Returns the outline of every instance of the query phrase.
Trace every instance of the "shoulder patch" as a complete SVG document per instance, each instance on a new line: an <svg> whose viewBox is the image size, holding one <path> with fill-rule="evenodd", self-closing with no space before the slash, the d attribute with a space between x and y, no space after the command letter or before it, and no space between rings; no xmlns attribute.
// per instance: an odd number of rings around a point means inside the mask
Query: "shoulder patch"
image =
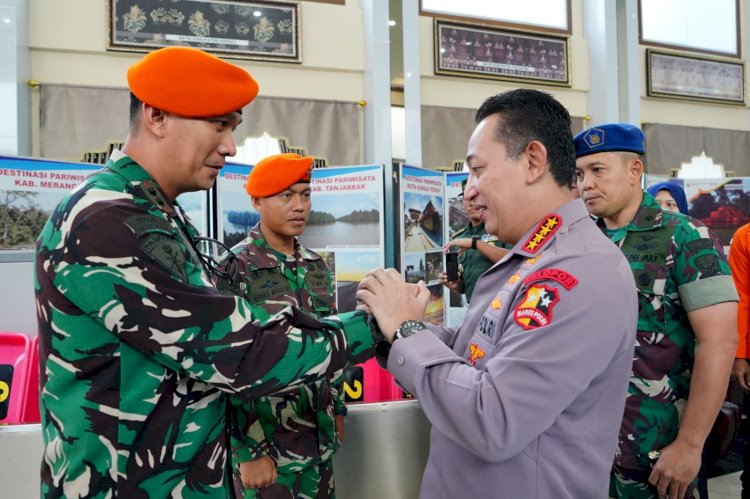
<svg viewBox="0 0 750 499"><path fill-rule="evenodd" d="M173 276L178 278L183 282L187 282L186 258L182 248L178 242L172 237L167 236L159 232L152 232L142 239L140 243L141 249L158 263Z"/></svg>
<svg viewBox="0 0 750 499"><path fill-rule="evenodd" d="M560 269L554 268L546 268L533 273L526 277L523 282L525 286L533 282L548 280L552 280L562 285L565 289L570 290L578 284L578 279L569 273Z"/></svg>
<svg viewBox="0 0 750 499"><path fill-rule="evenodd" d="M549 325L552 321L552 314L553 308L559 301L559 295L557 289L542 285L531 285L526 292L523 301L514 309L513 313L515 322L523 328L527 330L535 329Z"/></svg>
<svg viewBox="0 0 750 499"><path fill-rule="evenodd" d="M467 359L471 365L476 366L477 360L485 356L485 352L475 343L471 343L469 346L469 356Z"/></svg>
<svg viewBox="0 0 750 499"><path fill-rule="evenodd" d="M548 240L555 234L562 224L562 218L558 215L552 214L545 217L545 219L541 221L534 232L523 245L523 249L529 252L534 253L540 249L544 244Z"/></svg>

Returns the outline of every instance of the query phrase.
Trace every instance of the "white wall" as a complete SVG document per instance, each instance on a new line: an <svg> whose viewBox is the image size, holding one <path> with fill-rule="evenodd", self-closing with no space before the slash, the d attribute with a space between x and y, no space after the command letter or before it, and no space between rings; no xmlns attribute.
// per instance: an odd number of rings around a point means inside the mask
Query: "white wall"
<svg viewBox="0 0 750 499"><path fill-rule="evenodd" d="M5 262L0 264L0 331L13 331L25 333L32 337L36 335L37 330L33 281L33 262Z"/></svg>

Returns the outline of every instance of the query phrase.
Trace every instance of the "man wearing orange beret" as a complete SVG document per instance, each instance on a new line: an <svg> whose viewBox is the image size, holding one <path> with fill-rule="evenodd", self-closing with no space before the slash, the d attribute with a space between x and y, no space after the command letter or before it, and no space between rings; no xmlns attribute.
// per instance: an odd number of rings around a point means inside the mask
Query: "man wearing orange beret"
<svg viewBox="0 0 750 499"><path fill-rule="evenodd" d="M249 400L328 377L351 361L361 362L370 356L372 340L362 314L318 320L291 307L279 307L274 316L260 322L245 299L219 293L212 283L215 263L199 252L198 234L175 200L182 193L210 188L227 158L236 152L232 132L242 120L242 109L258 94L258 84L245 70L192 47L169 47L148 54L127 71L131 95L130 130L122 151L114 151L106 167L86 180L58 204L37 241L35 284L40 342L41 419L44 448L41 495L46 498L71 497L149 497L224 498L232 496L229 430L230 399ZM289 338L306 338L302 343Z"/></svg>
<svg viewBox="0 0 750 499"><path fill-rule="evenodd" d="M285 307L291 306L319 319L336 313L334 283L330 272L320 255L302 246L296 237L303 233L311 211L310 178L313 159L293 154L278 154L263 159L254 166L247 180L246 188L254 208L260 215L260 222L250 230L248 237L232 249L238 263L225 268L232 283L241 283L237 292L251 303L253 315L263 321L268 320ZM238 420L248 429L232 440L233 456L238 460L245 498L334 497L332 457L343 436L343 416L345 412L342 371L338 371L329 379L318 380L283 394L259 398L239 408Z"/></svg>

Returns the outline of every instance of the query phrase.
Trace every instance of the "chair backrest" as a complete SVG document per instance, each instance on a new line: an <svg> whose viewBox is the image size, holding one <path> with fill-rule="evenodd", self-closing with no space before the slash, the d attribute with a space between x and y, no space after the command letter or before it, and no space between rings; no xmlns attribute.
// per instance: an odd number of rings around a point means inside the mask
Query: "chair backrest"
<svg viewBox="0 0 750 499"><path fill-rule="evenodd" d="M21 420L24 423L40 423L39 394L39 380L40 374L38 352L38 335L31 340L28 363L27 364L27 378L25 394L25 399L22 407Z"/></svg>
<svg viewBox="0 0 750 499"><path fill-rule="evenodd" d="M22 422L22 410L25 402L27 390L27 372L31 346L31 340L27 334L16 332L0 332L0 424L17 424Z"/></svg>

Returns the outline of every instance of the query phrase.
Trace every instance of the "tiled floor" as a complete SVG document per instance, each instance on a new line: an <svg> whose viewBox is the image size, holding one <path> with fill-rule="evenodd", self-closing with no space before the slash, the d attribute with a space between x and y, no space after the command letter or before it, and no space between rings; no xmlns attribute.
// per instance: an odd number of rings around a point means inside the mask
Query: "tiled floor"
<svg viewBox="0 0 750 499"><path fill-rule="evenodd" d="M728 474L713 478L708 480L708 489L710 499L737 499L741 497L740 472Z"/></svg>

